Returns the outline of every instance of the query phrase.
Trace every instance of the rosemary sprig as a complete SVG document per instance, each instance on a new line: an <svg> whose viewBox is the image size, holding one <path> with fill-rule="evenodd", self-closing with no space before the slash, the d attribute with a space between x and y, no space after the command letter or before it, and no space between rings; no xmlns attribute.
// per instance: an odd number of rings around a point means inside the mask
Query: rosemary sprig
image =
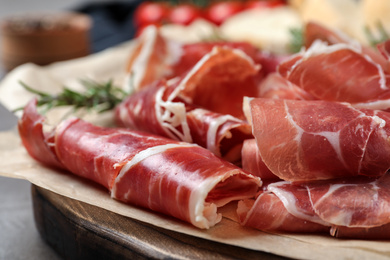
<svg viewBox="0 0 390 260"><path fill-rule="evenodd" d="M290 52L295 53L299 52L304 45L304 36L303 29L301 28L292 28L289 30L291 39L289 44L289 48Z"/></svg>
<svg viewBox="0 0 390 260"><path fill-rule="evenodd" d="M370 45L372 46L376 46L376 45L389 39L390 37L388 33L381 22L379 22L376 24L376 28L375 28L379 35L377 35L375 36L371 29L367 26L365 26L364 31Z"/></svg>
<svg viewBox="0 0 390 260"><path fill-rule="evenodd" d="M19 82L26 90L39 96L37 104L38 107L44 107L44 113L54 107L67 106L72 106L75 111L81 108L84 108L88 110L94 110L99 113L101 113L112 109L124 99L124 98L130 94L118 87L114 86L113 82L110 80L104 83L100 83L90 80L81 80L81 84L85 87L85 93L77 92L65 86L60 94L54 95L37 90L29 86L23 82ZM23 109L23 107L16 109L13 112Z"/></svg>

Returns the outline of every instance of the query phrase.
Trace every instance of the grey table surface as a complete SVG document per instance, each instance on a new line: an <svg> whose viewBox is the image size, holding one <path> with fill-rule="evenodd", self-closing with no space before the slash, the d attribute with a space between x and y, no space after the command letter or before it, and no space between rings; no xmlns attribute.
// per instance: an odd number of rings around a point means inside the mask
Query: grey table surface
<svg viewBox="0 0 390 260"><path fill-rule="evenodd" d="M35 226L33 215L31 195L30 191L31 185L29 182L10 178L0 177L0 260L22 260L26 259L31 260L44 260L48 259L52 260L61 259L52 248L47 245L41 238ZM54 11L67 9L77 5L82 4L89 1L83 0L70 0L66 1L58 0L0 0L0 19L15 14L34 11ZM17 119L0 103L0 131L10 130L16 126ZM0 80L4 77L5 73L2 67L0 67Z"/></svg>

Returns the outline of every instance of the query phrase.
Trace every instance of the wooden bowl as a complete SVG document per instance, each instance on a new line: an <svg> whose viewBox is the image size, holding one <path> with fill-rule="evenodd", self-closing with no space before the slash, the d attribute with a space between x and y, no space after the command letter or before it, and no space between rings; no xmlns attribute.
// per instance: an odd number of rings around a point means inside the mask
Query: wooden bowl
<svg viewBox="0 0 390 260"><path fill-rule="evenodd" d="M40 65L46 65L54 62L77 58L88 55L90 52L89 32L92 24L90 17L84 14L72 13L60 13L40 14L36 13L10 17L5 19L1 25L1 55L4 68L8 71L22 64L30 62Z"/></svg>

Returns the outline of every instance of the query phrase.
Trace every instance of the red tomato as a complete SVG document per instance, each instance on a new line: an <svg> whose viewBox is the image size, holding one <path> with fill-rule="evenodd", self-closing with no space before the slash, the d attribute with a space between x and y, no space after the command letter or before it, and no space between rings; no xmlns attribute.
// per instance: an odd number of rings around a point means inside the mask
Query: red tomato
<svg viewBox="0 0 390 260"><path fill-rule="evenodd" d="M134 16L134 22L137 27L138 27L149 24L160 23L165 19L168 13L169 8L168 8L167 4L163 3L157 3L146 1L139 5L135 11Z"/></svg>
<svg viewBox="0 0 390 260"><path fill-rule="evenodd" d="M202 12L200 9L193 5L189 4L181 4L172 8L171 9L168 15L168 22L170 22L176 24L188 25L196 19L202 17Z"/></svg>
<svg viewBox="0 0 390 260"><path fill-rule="evenodd" d="M244 6L244 9L259 8L271 8L286 5L286 2L282 0L249 0L251 1L247 1Z"/></svg>
<svg viewBox="0 0 390 260"><path fill-rule="evenodd" d="M243 6L242 2L236 1L228 1L224 2L223 0L223 2L219 2L212 4L207 8L206 13L206 19L212 22L217 25L218 25L222 24L225 20L233 15L238 13L243 10Z"/></svg>

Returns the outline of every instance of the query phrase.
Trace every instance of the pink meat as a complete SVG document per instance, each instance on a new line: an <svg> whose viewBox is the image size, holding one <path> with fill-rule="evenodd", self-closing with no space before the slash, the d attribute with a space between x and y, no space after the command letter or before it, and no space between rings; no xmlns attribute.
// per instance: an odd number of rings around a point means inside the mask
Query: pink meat
<svg viewBox="0 0 390 260"><path fill-rule="evenodd" d="M47 149L48 144L42 133L34 132L38 139L34 139L29 135L25 136L22 131L21 137L26 148L34 158L48 165L52 165L51 160L45 159L46 155L57 159L62 167L75 174L99 183L109 190L113 198L170 215L188 222L199 228L209 228L220 221L221 215L217 212L217 208L231 201L253 197L258 190L261 183L260 179L253 176L239 168L217 157L209 151L196 145L179 142L149 134L123 129L97 127L79 119L73 118L62 122L55 130L55 137L50 144L55 149ZM35 103L31 102L26 108L23 116L19 123L20 129L42 129L43 118L37 114Z"/></svg>
<svg viewBox="0 0 390 260"><path fill-rule="evenodd" d="M259 177L263 180L278 180L279 178L270 171L263 161L260 154L259 155L259 150L255 139L248 139L244 141L242 149L242 168L247 171L254 175Z"/></svg>
<svg viewBox="0 0 390 260"><path fill-rule="evenodd" d="M348 176L364 175L369 176L382 176L390 167L390 146L388 141L390 132L389 113L371 110L359 110L346 103L341 103L321 101L309 101L277 100L256 98L258 99L247 99L251 111L247 114L253 126L253 133L256 139L260 154L268 168L276 175L282 179L292 181L304 181L337 178Z"/></svg>
<svg viewBox="0 0 390 260"><path fill-rule="evenodd" d="M284 181L269 184L256 200L248 200L240 201L237 210L241 224L263 230L303 232L312 232L329 231L331 236L342 237L380 239L386 239L390 237L388 232L390 221L390 173L381 177L373 178L362 176L358 177L308 182L309 183L294 184Z"/></svg>
<svg viewBox="0 0 390 260"><path fill-rule="evenodd" d="M304 56L300 59L291 67L287 75L286 79L298 86L319 100L340 101L352 103L357 103L375 100L382 96L385 98L389 97L390 76L384 74L382 67L375 63L368 57L357 51L344 45L337 48L331 48L339 45L335 45L325 48L325 50L306 57ZM315 45L312 50L315 51Z"/></svg>
<svg viewBox="0 0 390 260"><path fill-rule="evenodd" d="M321 219L333 225L340 226L367 228L375 227L390 223L390 175L386 174L378 178L356 177L352 178L328 181L313 182L303 185L308 191L315 212Z"/></svg>
<svg viewBox="0 0 390 260"><path fill-rule="evenodd" d="M247 226L265 231L277 231L290 232L305 233L310 232L314 233L323 232L327 232L330 228L326 226L303 219L290 214L280 199L275 194L268 192L261 192L256 200L251 199L240 201L239 202L237 210L237 214L241 225Z"/></svg>
<svg viewBox="0 0 390 260"><path fill-rule="evenodd" d="M53 140L52 133L43 133L43 125L45 118L36 112L36 108L37 100L33 100L27 104L25 108L21 119L18 123L18 130L23 144L30 156L44 164L56 167L63 168L63 167L54 152L50 144Z"/></svg>
<svg viewBox="0 0 390 260"><path fill-rule="evenodd" d="M168 100L169 95L175 90L175 86L169 86L165 81L148 87L131 95L123 102L117 106L115 117L118 125L124 127L144 131L182 141L194 143L208 149L218 156L235 163L240 162L242 144L244 139L252 138L251 127L246 121L231 116L196 107L177 97L171 101Z"/></svg>
<svg viewBox="0 0 390 260"><path fill-rule="evenodd" d="M266 98L281 99L304 100L314 100L315 98L307 92L301 88L289 81L278 73L269 74L260 84L257 97Z"/></svg>
<svg viewBox="0 0 390 260"><path fill-rule="evenodd" d="M356 40L351 38L345 34L341 31L337 31L326 27L321 24L312 21L307 23L306 24L304 32L305 47L308 48L316 41L320 40L325 42L331 45L341 43L356 46L359 44ZM365 46L360 46L362 54L366 55L373 61L379 65L383 68L385 72L389 73L389 65L387 61L383 58L379 52L370 46ZM378 45L378 49L382 49L379 47Z"/></svg>

